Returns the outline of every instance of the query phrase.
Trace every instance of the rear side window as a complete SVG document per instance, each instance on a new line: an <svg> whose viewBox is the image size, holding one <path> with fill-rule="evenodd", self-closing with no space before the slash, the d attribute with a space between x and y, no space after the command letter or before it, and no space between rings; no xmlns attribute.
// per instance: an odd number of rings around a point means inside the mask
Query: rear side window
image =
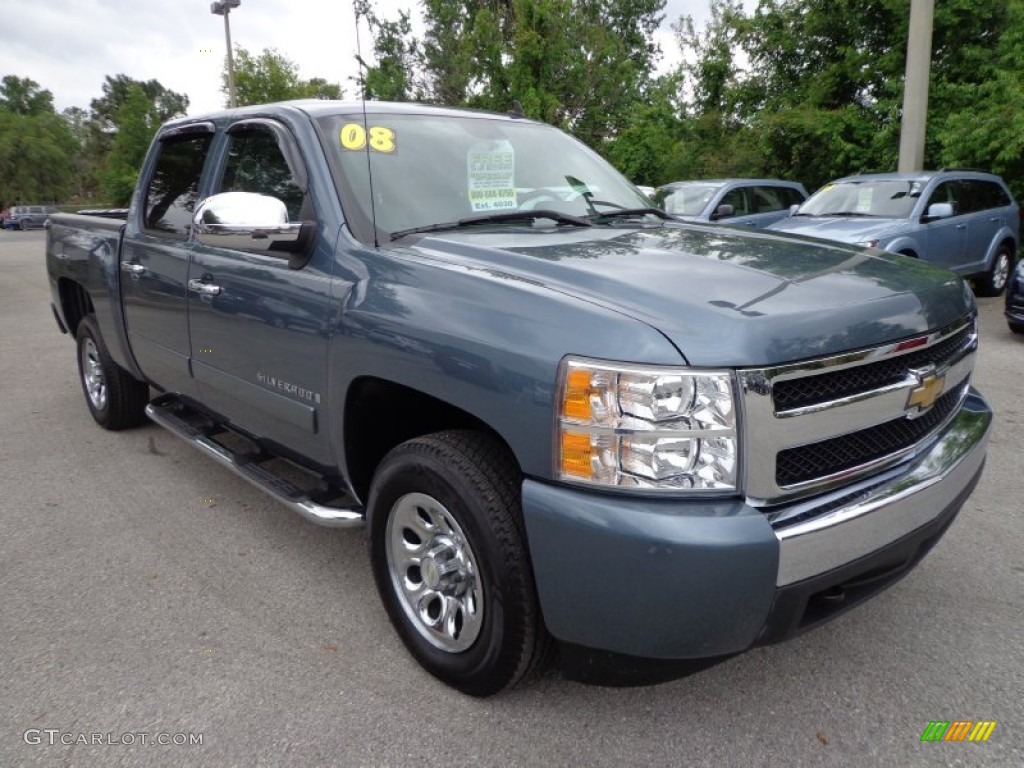
<svg viewBox="0 0 1024 768"><path fill-rule="evenodd" d="M161 142L155 170L146 189L143 227L147 229L187 238L190 229L192 217L197 200L200 177L213 136L208 133L169 137Z"/></svg>
<svg viewBox="0 0 1024 768"><path fill-rule="evenodd" d="M982 180L968 180L960 183L965 186L965 198L970 210L984 210L1003 207L1010 205L1010 198L1000 185L994 182Z"/></svg>
<svg viewBox="0 0 1024 768"><path fill-rule="evenodd" d="M754 197L757 213L765 213L781 211L789 207L783 194L786 190L784 188L772 186L759 186L754 188Z"/></svg>

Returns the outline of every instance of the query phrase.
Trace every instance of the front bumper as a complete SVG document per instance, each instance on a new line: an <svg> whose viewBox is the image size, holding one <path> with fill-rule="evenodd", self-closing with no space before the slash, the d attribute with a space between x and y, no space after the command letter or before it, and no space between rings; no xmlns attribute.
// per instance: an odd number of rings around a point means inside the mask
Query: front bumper
<svg viewBox="0 0 1024 768"><path fill-rule="evenodd" d="M776 642L821 623L858 604L905 575L944 533L979 479L984 463L992 412L982 396L972 389L956 417L915 458L893 469L836 492L772 510L768 514L739 500L674 501L601 494L527 480L523 486L523 509L541 605L548 630L563 643L648 659L697 659L737 653L759 643Z"/></svg>

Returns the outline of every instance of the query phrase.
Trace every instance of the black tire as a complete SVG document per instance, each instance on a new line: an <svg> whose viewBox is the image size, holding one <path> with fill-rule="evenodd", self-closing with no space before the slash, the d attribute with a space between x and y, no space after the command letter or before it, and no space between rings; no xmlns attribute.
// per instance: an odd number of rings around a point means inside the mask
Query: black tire
<svg viewBox="0 0 1024 768"><path fill-rule="evenodd" d="M149 388L147 384L136 379L114 362L107 351L94 316L88 314L79 324L76 335L77 341L79 378L88 407L95 421L105 429L117 431L138 426L145 422L146 418L144 409L149 399Z"/></svg>
<svg viewBox="0 0 1024 768"><path fill-rule="evenodd" d="M1013 251L1004 244L999 247L993 260L993 266L987 273L976 280L976 293L981 296L988 297L995 297L1001 295L1005 289L1014 270L1014 264Z"/></svg>
<svg viewBox="0 0 1024 768"><path fill-rule="evenodd" d="M1008 321L1008 326L1010 331L1015 334L1024 334L1024 324L1021 323L1011 322Z"/></svg>
<svg viewBox="0 0 1024 768"><path fill-rule="evenodd" d="M407 649L428 672L454 688L473 696L489 696L536 674L550 660L553 643L542 623L521 513L521 478L514 461L502 444L483 434L466 431L446 431L411 440L388 452L375 473L369 500L369 547L376 583L387 613ZM453 632L438 631L416 616L416 609L397 581L421 585L420 610L436 604L438 614L452 615ZM457 561L468 571L451 574L457 587L450 589L428 559L446 568ZM460 558L446 552L444 542L451 541ZM443 520L453 523L435 525L431 534L426 522ZM418 565L396 562L401 557L417 558ZM461 584L464 594L450 596ZM414 522L404 523L412 513ZM451 604L459 606L449 614Z"/></svg>

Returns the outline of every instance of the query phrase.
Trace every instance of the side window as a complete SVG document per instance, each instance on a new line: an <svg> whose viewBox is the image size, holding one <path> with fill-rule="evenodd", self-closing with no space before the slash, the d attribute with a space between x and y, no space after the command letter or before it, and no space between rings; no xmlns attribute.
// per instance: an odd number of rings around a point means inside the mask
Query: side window
<svg viewBox="0 0 1024 768"><path fill-rule="evenodd" d="M957 195L957 182L951 181L944 181L937 186L930 196L925 210L935 203L950 203L953 208L953 214L958 215L962 213Z"/></svg>
<svg viewBox="0 0 1024 768"><path fill-rule="evenodd" d="M980 209L991 209L1004 207L1010 205L1010 198L1000 185L994 182L982 180L976 180L969 182L975 189L975 193L979 202Z"/></svg>
<svg viewBox="0 0 1024 768"><path fill-rule="evenodd" d="M784 198L782 194L783 188L768 186L759 186L754 188L754 194L756 209L756 213L767 213L780 211L785 209L789 206L784 202Z"/></svg>
<svg viewBox="0 0 1024 768"><path fill-rule="evenodd" d="M752 211L748 201L748 190L744 188L740 187L729 191L720 201L719 205L729 205L733 206L735 216L749 215Z"/></svg>
<svg viewBox="0 0 1024 768"><path fill-rule="evenodd" d="M274 197L285 203L290 221L299 221L303 218L302 211L305 195L294 179L289 166L278 144L276 136L267 128L254 126L243 130L233 131L230 136L230 148L219 191L224 192L236 191L257 193Z"/></svg>
<svg viewBox="0 0 1024 768"><path fill-rule="evenodd" d="M203 165L213 137L210 133L169 137L161 142L155 170L146 190L143 226L147 229L186 237L190 230L192 216L197 199L198 187Z"/></svg>

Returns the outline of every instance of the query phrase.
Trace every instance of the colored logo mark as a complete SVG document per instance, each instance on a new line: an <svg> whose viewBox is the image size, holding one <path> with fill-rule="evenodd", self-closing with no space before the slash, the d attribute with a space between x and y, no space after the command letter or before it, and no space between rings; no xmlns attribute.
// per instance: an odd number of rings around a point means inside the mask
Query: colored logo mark
<svg viewBox="0 0 1024 768"><path fill-rule="evenodd" d="M954 741L970 741L983 742L988 740L997 724L997 721L930 721L921 736L921 742Z"/></svg>

